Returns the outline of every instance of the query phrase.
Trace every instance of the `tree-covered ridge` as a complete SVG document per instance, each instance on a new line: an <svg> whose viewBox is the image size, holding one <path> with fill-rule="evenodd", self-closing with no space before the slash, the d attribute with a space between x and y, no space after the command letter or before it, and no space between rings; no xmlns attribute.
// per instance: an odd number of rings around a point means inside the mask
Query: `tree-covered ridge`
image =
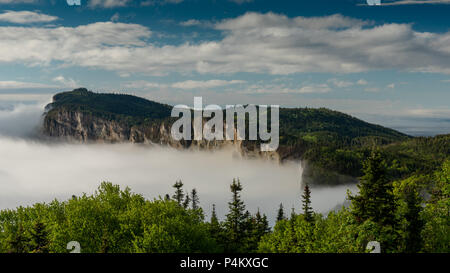
<svg viewBox="0 0 450 273"><path fill-rule="evenodd" d="M373 144L384 144L407 139L408 136L397 131L378 125L371 124L346 114L328 109L324 108L282 108L280 111L280 139L281 143L294 145L300 139L304 141L319 144L326 144L335 143L342 146Z"/></svg>
<svg viewBox="0 0 450 273"><path fill-rule="evenodd" d="M390 143L394 141L407 139L406 135L391 129L376 125L371 124L342 113L323 108L318 109L308 108L280 108L280 138L281 144L294 145L300 139L317 143L325 143L336 142L342 145L350 145L354 143L368 142L364 138L370 137L376 139L381 143ZM137 122L150 121L156 119L165 119L170 117L171 110L171 106L152 101L135 96L122 94L96 93L89 91L85 88L75 89L75 90L56 94L53 98L53 102L48 106L50 115L55 112L60 108L69 110L86 112L110 119L127 119L131 122Z"/></svg>
<svg viewBox="0 0 450 273"><path fill-rule="evenodd" d="M361 177L362 162L369 156L372 147L379 147L384 159L392 166L391 170L397 179L405 178L414 173L430 174L438 168L450 153L450 135L431 137L411 137L391 129L368 123L343 113L323 108L316 109L308 108L280 108L280 146L277 152L282 160L301 159L307 161L310 165L305 170L303 178L312 183L321 184L331 184L348 183L349 179L340 175L355 177ZM151 101L131 95L94 93L85 89L77 89L73 91L60 93L54 96L54 102L49 105L46 120L52 119L52 115L57 115L60 110L79 111L109 120L117 121L128 125L123 127L130 128L135 125L140 125L143 132L150 125L159 124L164 120L169 126L176 118L170 118L171 106ZM259 149L259 142L245 140L243 146L251 151ZM158 139L152 140L158 144Z"/></svg>
<svg viewBox="0 0 450 273"><path fill-rule="evenodd" d="M450 134L446 135L440 135L433 137L418 137L412 138L402 141L381 145L372 144L363 146L359 145L341 146L333 143L318 145L308 142L304 142L302 146L305 151L302 158L315 164L306 170L306 176L310 176L318 182L318 179L328 180L323 174L332 175L326 170L357 177L363 175L362 170L362 163L370 155L372 147L378 147L384 159L389 165L389 171L391 176L397 179L405 178L415 174L430 174L440 167L445 160L450 154ZM331 182L337 179L330 178ZM328 184L326 182L321 184Z"/></svg>
<svg viewBox="0 0 450 273"><path fill-rule="evenodd" d="M58 110L63 109L71 111L79 111L85 113L89 113L108 120L117 120L126 122L130 125L140 124L151 121L164 119L170 117L171 106L151 101L146 99L131 95L123 94L95 93L84 88L80 88L72 91L59 93L54 95L52 103L47 106L49 110L48 115L56 114Z"/></svg>
<svg viewBox="0 0 450 273"><path fill-rule="evenodd" d="M377 151L373 151L364 165L364 174L357 195L349 194L350 207L331 212L324 216L315 212L311 204L310 189L307 184L301 197L302 207L292 211L287 218L282 205L278 208L278 218L273 230L269 226L266 216L258 210L255 214L249 213L240 195L244 185L236 178L230 186L231 195L226 216L222 222L218 219L213 206L210 220L205 218L196 189L185 191L181 180L174 183L174 195L147 201L142 195L133 193L127 188L123 190L111 183L102 183L97 192L92 195L75 196L64 202L39 203L32 206L0 211L0 252L17 253L31 252L36 253L46 253L50 252L67 253L66 244L72 241L79 242L83 253L198 253L249 253L253 252L272 253L332 253L369 252L366 248L369 241L381 242L381 251L389 253L402 252L437 252L448 253L450 249L450 160L446 161L437 172L431 175L426 183L415 183L422 178L414 176L406 180L392 181L388 171L389 167Z"/></svg>

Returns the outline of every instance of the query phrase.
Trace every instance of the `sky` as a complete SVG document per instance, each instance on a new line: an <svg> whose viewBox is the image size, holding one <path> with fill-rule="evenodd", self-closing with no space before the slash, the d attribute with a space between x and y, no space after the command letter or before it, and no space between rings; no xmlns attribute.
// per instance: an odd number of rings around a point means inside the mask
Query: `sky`
<svg viewBox="0 0 450 273"><path fill-rule="evenodd" d="M371 122L379 123L414 135L430 135L438 133L450 133L450 0L398 0L381 0L381 5L369 6L365 0L274 0L81 0L81 5L69 5L67 0L0 0L0 110L13 103L47 102L54 93L84 86L92 91L129 93L165 103L192 105L194 96L202 96L205 104L275 104L287 107L325 107L345 112Z"/></svg>

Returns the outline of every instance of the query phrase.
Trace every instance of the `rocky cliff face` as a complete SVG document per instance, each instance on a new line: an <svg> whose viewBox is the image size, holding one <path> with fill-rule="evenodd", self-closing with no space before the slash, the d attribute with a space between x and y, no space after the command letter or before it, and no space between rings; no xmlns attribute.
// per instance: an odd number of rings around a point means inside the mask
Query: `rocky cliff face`
<svg viewBox="0 0 450 273"><path fill-rule="evenodd" d="M169 120L157 122L156 121L146 125L136 125L130 126L127 122L114 119L109 120L92 114L74 110L68 110L63 108L59 108L46 113L44 119L43 130L45 135L62 139L79 142L114 143L139 143L147 145L159 145L168 146L179 149L187 149L206 150L221 149L225 148L232 149L240 156L246 158L261 158L281 163L281 162L291 160L300 160L304 169L302 179L312 185L340 184L357 183L356 179L346 175L342 175L332 171L317 168L305 161L301 159L306 147L298 146L280 146L276 152L261 152L259 144L252 141L208 141L204 140L200 141L176 141L170 136L171 124Z"/></svg>
<svg viewBox="0 0 450 273"><path fill-rule="evenodd" d="M209 149L232 148L241 154L241 156L250 158L261 157L277 161L281 161L282 157L279 152L261 152L258 145L254 142L233 140L235 141L209 141L205 140L199 141L177 141L172 138L170 133L171 125L169 121L153 122L148 125L137 125L131 126L125 122L104 119L88 113L77 111L59 109L45 115L43 127L44 133L47 136L60 138L72 141L83 142L118 143L124 142L139 143L151 145L158 144L181 149Z"/></svg>

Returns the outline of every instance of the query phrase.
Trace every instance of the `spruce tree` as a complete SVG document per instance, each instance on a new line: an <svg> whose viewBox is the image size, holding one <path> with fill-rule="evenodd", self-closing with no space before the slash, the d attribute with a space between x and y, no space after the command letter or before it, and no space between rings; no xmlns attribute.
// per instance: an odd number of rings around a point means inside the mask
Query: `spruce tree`
<svg viewBox="0 0 450 273"><path fill-rule="evenodd" d="M196 188L192 189L191 194L191 198L192 208L193 210L197 210L199 207L199 199Z"/></svg>
<svg viewBox="0 0 450 273"><path fill-rule="evenodd" d="M278 210L277 218L276 220L277 222L285 219L283 204L281 202Z"/></svg>
<svg viewBox="0 0 450 273"><path fill-rule="evenodd" d="M308 184L306 183L305 187L304 188L304 192L302 196L302 207L306 222L312 223L314 221L313 210L312 212L311 201L311 192Z"/></svg>
<svg viewBox="0 0 450 273"><path fill-rule="evenodd" d="M392 185L389 181L387 175L387 169L386 164L382 158L380 152L375 149L364 163L364 175L358 185L359 193L357 196L348 196L352 204L352 214L356 217L357 221L361 223L367 220L370 220L383 226L389 225L394 226L396 222L395 217L396 203Z"/></svg>
<svg viewBox="0 0 450 273"><path fill-rule="evenodd" d="M238 250L241 237L242 237L242 229L246 218L245 211L245 206L243 201L241 200L240 193L242 190L242 186L239 180L233 179L233 182L230 186L230 190L232 194L232 200L228 204L229 208L229 212L226 216L225 227L227 232L228 238L229 243L225 250L228 252L234 252Z"/></svg>
<svg viewBox="0 0 450 273"><path fill-rule="evenodd" d="M219 223L218 218L216 212L215 204L211 205L213 206L211 215L211 219L210 222L211 226L218 227L219 227L220 224Z"/></svg>
<svg viewBox="0 0 450 273"><path fill-rule="evenodd" d="M222 247L223 249L224 243L224 242L228 241L228 239L223 233L222 227L218 219L216 212L215 204L213 204L213 205L209 227L209 232L212 238L214 238L218 245Z"/></svg>
<svg viewBox="0 0 450 273"><path fill-rule="evenodd" d="M31 229L30 248L31 252L36 253L48 253L49 251L49 239L48 237L49 235L44 224L39 220L37 220L34 224L32 230Z"/></svg>
<svg viewBox="0 0 450 273"><path fill-rule="evenodd" d="M26 253L27 249L28 239L26 238L23 226L20 222L16 232L12 233L11 237L9 237L6 241L7 245L9 246L8 248L8 252L13 253Z"/></svg>
<svg viewBox="0 0 450 273"><path fill-rule="evenodd" d="M261 237L270 231L269 222L268 224L267 216L264 214L263 213L262 217L258 208L257 214L255 215L257 231L258 235L258 242Z"/></svg>
<svg viewBox="0 0 450 273"><path fill-rule="evenodd" d="M416 253L420 251L422 247L422 242L421 231L424 224L420 217L420 214L422 210L421 199L415 190L412 189L407 192L406 199L407 208L406 212L404 216L407 223L406 229L405 244L405 251L409 253Z"/></svg>
<svg viewBox="0 0 450 273"><path fill-rule="evenodd" d="M186 209L190 208L189 207L189 205L191 201L190 196L187 194L183 203L183 207Z"/></svg>
<svg viewBox="0 0 450 273"><path fill-rule="evenodd" d="M270 230L266 215L261 215L259 208L257 212L253 217L248 211L244 214L245 216L245 220L242 229L241 234L242 232L243 237L241 241L241 251L247 253L256 252L258 247L259 242L260 242L262 237L270 231Z"/></svg>
<svg viewBox="0 0 450 273"><path fill-rule="evenodd" d="M175 189L175 194L171 197L181 206L184 199L184 195L182 187L183 187L183 184L181 180L178 180L173 186Z"/></svg>
<svg viewBox="0 0 450 273"><path fill-rule="evenodd" d="M369 220L377 225L377 230L372 240L375 240L381 243L381 248L383 252L389 252L397 250L399 246L398 222L396 217L397 207L396 199L393 193L393 187L387 175L387 168L386 164L378 150L373 150L370 156L364 163L364 175L358 185L359 190L359 194L355 196L348 195L351 202L351 212L354 216L357 222L361 224Z"/></svg>

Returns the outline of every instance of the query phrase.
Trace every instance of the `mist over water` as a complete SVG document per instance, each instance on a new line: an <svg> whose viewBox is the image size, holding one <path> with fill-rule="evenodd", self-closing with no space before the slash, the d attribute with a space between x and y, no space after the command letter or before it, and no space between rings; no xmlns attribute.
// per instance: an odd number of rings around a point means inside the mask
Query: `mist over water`
<svg viewBox="0 0 450 273"><path fill-rule="evenodd" d="M300 205L302 168L300 162L289 162L281 165L271 161L252 159L242 159L237 152L231 149L216 151L181 151L166 147L131 144L75 144L52 142L45 142L22 137L29 135L39 124L43 109L35 105L22 106L0 110L0 209L13 208L22 205L31 205L37 202L49 202L54 199L65 200L74 195L79 195L83 193L92 194L102 181L109 181L122 187L129 186L133 192L139 193L150 199L162 197L167 193L173 194L172 185L180 178L185 185L185 190L196 188L199 194L201 206L208 216L214 203L219 217L223 217L227 210L227 203L231 197L229 186L234 178L239 178L243 186L242 197L249 211L255 213L258 209L269 216L269 221L273 224L279 204L283 203L287 215L293 206L299 213ZM344 201L347 188L356 191L355 185L312 189L312 205L315 211L325 213Z"/></svg>

